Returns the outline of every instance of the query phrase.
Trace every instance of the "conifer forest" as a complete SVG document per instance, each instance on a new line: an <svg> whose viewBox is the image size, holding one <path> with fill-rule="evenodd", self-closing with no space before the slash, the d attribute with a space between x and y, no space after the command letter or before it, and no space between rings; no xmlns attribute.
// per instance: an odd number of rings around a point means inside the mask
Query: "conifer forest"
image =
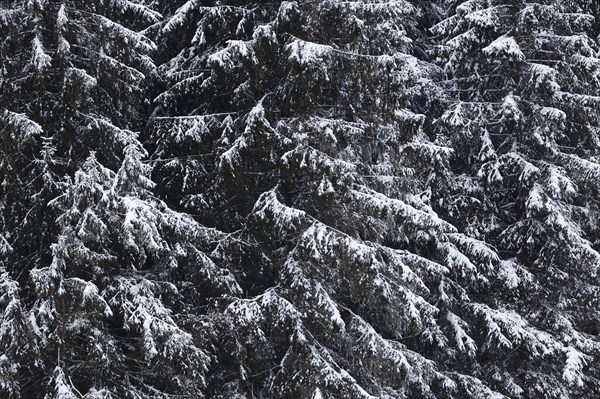
<svg viewBox="0 0 600 399"><path fill-rule="evenodd" d="M600 1L587 0L0 0L0 399L589 399L600 398Z"/></svg>

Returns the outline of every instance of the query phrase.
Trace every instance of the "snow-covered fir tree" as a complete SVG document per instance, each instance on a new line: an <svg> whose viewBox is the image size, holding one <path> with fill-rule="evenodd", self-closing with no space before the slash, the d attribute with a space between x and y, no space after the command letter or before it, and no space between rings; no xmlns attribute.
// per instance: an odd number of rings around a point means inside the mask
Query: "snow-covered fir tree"
<svg viewBox="0 0 600 399"><path fill-rule="evenodd" d="M385 398L492 399L589 398L600 395L598 200L599 196L600 6L592 0L451 0L297 1L219 0L0 0L0 398Z"/></svg>
<svg viewBox="0 0 600 399"><path fill-rule="evenodd" d="M0 65L2 154L0 175L2 179L0 254L0 293L2 325L0 335L0 396L8 398L125 398L164 397L174 394L201 397L206 383L204 375L211 360L209 337L214 333L214 326L203 321L194 303L182 302L182 296L211 276L215 291L240 291L206 254L228 241L228 237L214 229L203 228L189 216L174 212L152 195L151 168L144 159L147 155L135 132L146 121L147 78L155 68L151 56L157 46L140 29L159 21L162 15L137 1L35 1L2 2L0 22L3 36Z"/></svg>
<svg viewBox="0 0 600 399"><path fill-rule="evenodd" d="M598 44L597 5L583 1L470 1L447 1L448 17L431 29L440 40L440 66L444 66L446 78L441 83L450 94L449 108L437 121L437 131L456 151L452 162L455 179L437 193L434 208L443 213L469 236L485 240L495 248L502 259L484 291L472 291L484 303L476 309L465 309L473 315L472 324L482 326L478 333L479 355L468 367L478 365L477 376L509 397L549 398L592 397L598 394L599 371L595 363L599 353L598 326L599 264L597 187L599 118L598 114L600 61Z"/></svg>
<svg viewBox="0 0 600 399"><path fill-rule="evenodd" d="M150 145L155 147L156 178L168 202L234 234L247 243L240 251L256 263L243 262L231 270L246 297L225 299L220 305L230 328L213 369L209 369L209 395L216 397L245 397L252 394L273 397L478 397L499 395L466 368L435 364L436 352L453 353L456 361L476 356L478 349L467 322L458 314L471 305L464 284L484 286L500 262L497 253L476 238L468 237L433 213L431 183L448 176L451 148L431 140L423 129L432 125L425 115L438 112L444 92L435 81L444 71L414 56L427 54L427 35L414 27L434 18L428 10L406 1L364 3L331 1L209 5L191 1L182 4L158 31L158 42L179 44L158 71L165 90L157 96ZM486 309L484 304L472 303L472 308Z"/></svg>

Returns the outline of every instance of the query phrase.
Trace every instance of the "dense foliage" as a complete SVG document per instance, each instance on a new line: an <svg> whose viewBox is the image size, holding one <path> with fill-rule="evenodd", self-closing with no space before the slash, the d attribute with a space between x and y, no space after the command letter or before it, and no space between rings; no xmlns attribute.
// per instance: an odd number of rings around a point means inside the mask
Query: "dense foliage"
<svg viewBox="0 0 600 399"><path fill-rule="evenodd" d="M600 216L600 10L595 1L465 0L286 1L192 0L0 0L0 396L10 398L376 398L586 398L600 395L600 252L598 221Z"/></svg>

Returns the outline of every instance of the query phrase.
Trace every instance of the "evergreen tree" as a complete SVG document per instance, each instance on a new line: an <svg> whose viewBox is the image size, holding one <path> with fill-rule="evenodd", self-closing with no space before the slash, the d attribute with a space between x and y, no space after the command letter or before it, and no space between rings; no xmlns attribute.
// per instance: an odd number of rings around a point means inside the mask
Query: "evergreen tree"
<svg viewBox="0 0 600 399"><path fill-rule="evenodd" d="M57 365L53 378L56 394L62 389L89 393L100 391L109 397L143 397L176 393L201 396L205 371L211 359L203 345L213 326L204 326L201 318L194 317L191 304L182 304L179 288L190 289L184 285L202 282L202 276L194 278L185 274L219 273L219 269L204 253L208 241L218 241L223 238L218 232L198 225L188 217L171 211L151 196L147 190L153 185L147 176L150 170L141 160L142 153L137 142L127 145L122 167L115 173L104 167L91 155L76 174L74 182L66 193L54 201L62 212L59 221L61 232L52 248L53 258L51 265L31 271L37 295L35 322L39 327L38 337L44 345L44 353L57 353ZM220 279L225 288L236 289L225 276ZM186 331L193 326L194 335ZM68 381L67 388L61 388Z"/></svg>
<svg viewBox="0 0 600 399"><path fill-rule="evenodd" d="M0 249L0 396L8 398L370 398L494 399L585 398L599 395L599 267L600 119L599 5L592 0L408 0L277 2L225 0L0 0Z"/></svg>
<svg viewBox="0 0 600 399"><path fill-rule="evenodd" d="M98 2L31 0L31 1L2 1L0 27L4 40L1 47L0 104L1 113L0 128L3 133L2 173L5 207L5 230L14 235L10 243L20 245L14 252L19 257L6 264L9 272L27 277L26 271L51 258L49 248L56 230L53 221L57 215L46 204L65 188L63 176L73 176L76 169L87 157L90 151L99 150L101 161L114 169L118 168L129 133L123 129L140 127L137 113L143 111L144 93L144 73L150 73L154 65L148 56L155 46L150 40L131 29L159 19L159 14L131 1Z"/></svg>
<svg viewBox="0 0 600 399"><path fill-rule="evenodd" d="M161 15L140 3L129 1L39 1L2 2L1 27L3 34L0 86L2 150L2 214L0 302L3 324L0 336L0 393L1 397L90 398L134 398L180 394L202 396L205 372L211 360L207 344L214 328L195 315L195 304L182 302L180 290L194 290L210 275L221 284L213 289L226 292L239 290L205 253L228 238L215 230L203 228L187 216L174 212L152 196L151 167L142 159L147 155L133 130L143 126L146 98L146 76L155 68L150 56L156 45L138 30L159 20Z"/></svg>
<svg viewBox="0 0 600 399"><path fill-rule="evenodd" d="M477 342L479 352L471 367L480 364L475 375L508 397L549 398L587 397L598 393L598 373L594 360L598 355L596 306L599 292L596 270L599 259L596 222L599 211L594 199L598 192L593 177L597 166L599 119L595 108L598 102L598 46L594 38L598 32L593 13L597 11L591 2L473 0L469 1L447 1L449 16L432 29L441 41L440 54L447 78L443 83L454 100L438 121L438 132L447 138L456 151L453 163L455 178L438 191L434 207L455 222L468 235L482 239L496 247L502 259L486 290L469 293L484 303L477 306L472 323L482 327Z"/></svg>
<svg viewBox="0 0 600 399"><path fill-rule="evenodd" d="M368 3L325 1L306 3L211 4L189 1L181 5L160 29L159 43L181 43L158 71L166 88L157 98L152 130L158 189L174 207L181 207L206 222L236 233L247 244L240 257L258 260L259 264L234 264L232 272L248 298L231 297L221 304L229 330L221 344L216 367L209 371L209 392L212 397L244 397L251 394L275 397L491 397L498 394L473 376L442 367L428 359L440 350L473 354L477 349L461 316L444 310L448 289L462 301L469 300L461 284L479 284L500 260L485 244L457 232L455 227L439 218L432 210L430 183L445 177L451 148L429 140L423 129L431 124L424 114L436 112L442 92L434 82L441 70L413 56L424 53L426 36L414 26L427 19L415 5L402 1Z"/></svg>

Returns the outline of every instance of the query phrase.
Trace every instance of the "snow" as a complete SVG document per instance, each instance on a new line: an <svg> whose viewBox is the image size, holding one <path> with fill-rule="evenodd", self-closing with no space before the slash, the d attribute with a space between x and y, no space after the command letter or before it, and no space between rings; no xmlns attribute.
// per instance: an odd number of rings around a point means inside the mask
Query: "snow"
<svg viewBox="0 0 600 399"><path fill-rule="evenodd" d="M324 196L332 194L336 193L335 192L334 188L330 180L328 179L324 176L320 183L316 193L320 196Z"/></svg>
<svg viewBox="0 0 600 399"><path fill-rule="evenodd" d="M522 119L523 115L521 110L519 104L520 99L516 96L511 93L504 98L502 104L502 118L513 121L517 122Z"/></svg>
<svg viewBox="0 0 600 399"><path fill-rule="evenodd" d="M89 91L97 85L97 79L89 75L85 70L73 67L71 67L66 69L65 76L65 80L80 84L83 86L84 90Z"/></svg>
<svg viewBox="0 0 600 399"><path fill-rule="evenodd" d="M145 6L142 1L118 0L110 0L111 6L115 7L122 13L126 12L130 12L132 13L146 22L151 23L155 23L161 21L164 17L158 12L149 7Z"/></svg>
<svg viewBox="0 0 600 399"><path fill-rule="evenodd" d="M356 172L356 165L338 158L332 157L325 152L308 145L299 145L295 148L285 153L281 158L284 165L291 168L297 168L301 170L311 171L320 174L325 171L341 177L350 177ZM298 159L301 162L298 164Z"/></svg>
<svg viewBox="0 0 600 399"><path fill-rule="evenodd" d="M564 123L566 121L567 117L566 113L563 111L557 108L551 107L541 107L540 110L541 115L549 119L555 120L555 121Z"/></svg>
<svg viewBox="0 0 600 399"><path fill-rule="evenodd" d="M74 392L72 384L67 380L67 377L61 367L57 366L54 370L53 380L52 383L54 385L54 389L55 395L52 397L55 399L79 399L79 395Z"/></svg>
<svg viewBox="0 0 600 399"><path fill-rule="evenodd" d="M291 22L291 16L296 12L298 12L298 3L295 1L282 1L280 5L278 10L277 17L278 21L285 23Z"/></svg>
<svg viewBox="0 0 600 399"><path fill-rule="evenodd" d="M495 6L480 10L475 10L469 13L465 17L465 19L472 24L478 27L483 28L490 28L494 27L498 24L499 14L503 11L499 10L499 6Z"/></svg>
<svg viewBox="0 0 600 399"><path fill-rule="evenodd" d="M472 263L470 259L456 248L456 246L448 242L444 242L439 245L446 253L446 258L445 260L447 265L450 270L457 270L461 276L465 277L469 276L470 277L476 275L478 270L476 266Z"/></svg>
<svg viewBox="0 0 600 399"><path fill-rule="evenodd" d="M61 35L58 39L59 43L57 49L57 51L61 56L66 57L70 51L70 45L68 41Z"/></svg>
<svg viewBox="0 0 600 399"><path fill-rule="evenodd" d="M446 44L457 51L460 51L467 48L471 47L473 43L477 43L480 37L476 29L470 29L465 32L458 35L447 42Z"/></svg>
<svg viewBox="0 0 600 399"><path fill-rule="evenodd" d="M540 168L530 162L519 153L517 152L511 151L500 156L492 165L488 165L497 170L499 175L503 175L503 171L510 168L514 168L519 171L519 179L523 184L527 184L529 185L536 181L541 174Z"/></svg>
<svg viewBox="0 0 600 399"><path fill-rule="evenodd" d="M492 248L484 242L460 233L450 233L445 236L466 254L470 255L471 258L477 259L485 262L489 264L497 264L500 260L495 249Z"/></svg>
<svg viewBox="0 0 600 399"><path fill-rule="evenodd" d="M260 25L255 28L252 38L255 40L266 40L272 43L277 43L277 37L275 33L271 24L266 24L264 25Z"/></svg>
<svg viewBox="0 0 600 399"><path fill-rule="evenodd" d="M456 12L461 16L465 16L470 14L476 11L481 7L485 7L485 2L482 3L480 0L466 0L459 3L456 8Z"/></svg>
<svg viewBox="0 0 600 399"><path fill-rule="evenodd" d="M529 67L532 73L532 78L536 87L537 88L548 87L552 92L556 92L560 91L561 87L556 81L558 73L557 70L549 66L540 63L528 62Z"/></svg>
<svg viewBox="0 0 600 399"><path fill-rule="evenodd" d="M0 111L0 120L5 120L7 124L14 126L16 130L20 132L23 137L22 140L25 141L35 137L44 133L42 126L36 122L28 118L26 114L12 112L4 109Z"/></svg>
<svg viewBox="0 0 600 399"><path fill-rule="evenodd" d="M240 151L248 147L248 143L246 137L242 135L237 138L236 139L231 147L222 153L219 157L219 169L224 170L228 169L232 171L236 171L236 166L241 158Z"/></svg>
<svg viewBox="0 0 600 399"><path fill-rule="evenodd" d="M154 210L150 205L139 199L134 197L122 197L121 202L125 213L125 217L122 224L123 234L126 244L137 252L145 250L151 253L163 249L166 245L159 231L159 226L160 222L158 216Z"/></svg>
<svg viewBox="0 0 600 399"><path fill-rule="evenodd" d="M487 386L478 378L463 374L453 373L456 377L458 381L469 395L475 398L482 399L508 399L507 397L498 392L491 389Z"/></svg>
<svg viewBox="0 0 600 399"><path fill-rule="evenodd" d="M146 75L137 69L130 66L107 54L103 52L100 55L101 61L115 70L127 76L127 79L131 84L143 81Z"/></svg>
<svg viewBox="0 0 600 399"><path fill-rule="evenodd" d="M163 282L155 282L142 278L119 277L112 287L107 291L111 296L110 303L114 309L119 308L124 318L124 328L141 333L144 357L149 360L159 356L172 361L186 356L192 362L199 362L199 364L189 364L189 366L202 368L201 364L208 361L208 357L195 346L191 335L179 327L172 318L172 312L163 303L158 293L171 291L172 294L177 294L176 288L171 284Z"/></svg>
<svg viewBox="0 0 600 399"><path fill-rule="evenodd" d="M113 399L113 396L108 389L100 389L99 390L93 387L85 394L85 399Z"/></svg>
<svg viewBox="0 0 600 399"><path fill-rule="evenodd" d="M485 346L490 347L496 346L511 349L522 344L529 351L533 357L539 358L560 352L563 345L555 339L552 335L529 324L523 317L512 310L506 309L493 309L483 304L473 304L471 306L474 312L484 319L486 324L487 334Z"/></svg>
<svg viewBox="0 0 600 399"><path fill-rule="evenodd" d="M209 128L212 124L214 120L209 116L200 116L192 118L187 118L183 123L177 123L174 127L172 136L177 143L185 142L189 140L197 142L200 142L204 136L208 135L210 132Z"/></svg>
<svg viewBox="0 0 600 399"><path fill-rule="evenodd" d="M252 215L260 220L264 220L269 221L274 224L277 230L281 234L290 231L298 227L306 215L304 211L289 207L280 202L275 189L262 194L255 203Z"/></svg>
<svg viewBox="0 0 600 399"><path fill-rule="evenodd" d="M32 64L36 71L41 72L50 67L51 63L51 57L47 54L41 41L39 37L36 35L32 42L33 49Z"/></svg>
<svg viewBox="0 0 600 399"><path fill-rule="evenodd" d="M377 363L381 362L380 364L395 373L410 373L413 369L405 355L406 348L395 341L382 338L380 334L368 323L363 319L358 316L354 315L350 328L351 332L359 335L356 344L358 350L364 351L367 355L365 360L371 360L376 363L374 367L377 367Z"/></svg>
<svg viewBox="0 0 600 399"><path fill-rule="evenodd" d="M151 53L157 49L156 45L148 36L143 34L144 33L137 32L100 14L93 14L94 18L96 18L101 26L111 31L112 34L121 39L136 50L143 54ZM104 44L106 52L107 51L111 50L111 46L112 42L105 42Z"/></svg>
<svg viewBox="0 0 600 399"><path fill-rule="evenodd" d="M411 269L423 280L427 280L431 278L439 278L444 275L449 273L449 269L444 266L425 257L403 250L394 250L394 255L398 257L403 264L410 265Z"/></svg>
<svg viewBox="0 0 600 399"><path fill-rule="evenodd" d="M318 306L325 311L329 318L329 320L336 329L338 333L343 334L346 330L346 324L343 319L336 303L329 295L320 283L316 284L317 295L317 306Z"/></svg>
<svg viewBox="0 0 600 399"><path fill-rule="evenodd" d="M550 207L547 203L543 189L536 183L529 194L525 204L529 215L531 211L533 214L546 211L550 209Z"/></svg>
<svg viewBox="0 0 600 399"><path fill-rule="evenodd" d="M515 261L511 260L501 261L498 272L499 277L503 280L505 284L508 289L516 289L521 282L521 278L518 274L518 267Z"/></svg>
<svg viewBox="0 0 600 399"><path fill-rule="evenodd" d="M415 125L421 125L425 122L426 116L422 114L418 114L406 109L399 109L394 111L394 115L399 121L406 122L410 122Z"/></svg>
<svg viewBox="0 0 600 399"><path fill-rule="evenodd" d="M337 140L338 141L332 128L326 125L325 126L325 130L324 128L323 133L324 137L334 145L337 144ZM324 124L321 124L320 128L321 127L322 128Z"/></svg>
<svg viewBox="0 0 600 399"><path fill-rule="evenodd" d="M68 22L68 19L66 13L66 9L64 4L62 4L58 11L56 23L58 29L60 30L65 29Z"/></svg>
<svg viewBox="0 0 600 399"><path fill-rule="evenodd" d="M584 366L586 366L588 362L586 360L587 356L582 353L571 346L569 346L564 350L566 358L565 367L564 365L562 376L563 380L570 385L582 388L584 384L582 377L582 373Z"/></svg>
<svg viewBox="0 0 600 399"><path fill-rule="evenodd" d="M452 312L448 312L446 317L454 333L454 337L458 350L467 354L471 357L474 357L477 351L477 347L475 341L470 337L465 329L469 325Z"/></svg>
<svg viewBox="0 0 600 399"><path fill-rule="evenodd" d="M482 50L486 55L491 56L497 57L504 56L509 59L517 61L521 61L525 59L525 56L514 38L509 36L501 36L493 41L492 43L482 49Z"/></svg>
<svg viewBox="0 0 600 399"><path fill-rule="evenodd" d="M364 2L362 1L351 1L353 0L335 1L330 0L325 2L323 7L327 6L331 7L331 5L339 7L343 7L344 10L348 10L354 14L367 15L378 15L382 17L391 19L413 14L416 10L415 6L409 2L404 0L376 0Z"/></svg>
<svg viewBox="0 0 600 399"><path fill-rule="evenodd" d="M345 370L338 367L332 367L332 361L330 361L329 356L324 355L311 345L310 350L310 359L312 368L319 371L319 376L327 387L340 388L346 386L350 387L354 397L364 399L375 399L376 397L371 395Z"/></svg>
<svg viewBox="0 0 600 399"><path fill-rule="evenodd" d="M546 185L551 198L559 200L573 198L577 193L577 187L567 175L565 169L554 167L549 165L547 169L548 177L548 181Z"/></svg>
<svg viewBox="0 0 600 399"><path fill-rule="evenodd" d="M11 252L13 251L13 249L9 242L5 238L4 234L0 233L0 255L6 255Z"/></svg>
<svg viewBox="0 0 600 399"><path fill-rule="evenodd" d="M296 39L286 46L286 50L289 54L289 60L294 62L304 67L308 67L322 63L329 58L333 51L331 46L314 43Z"/></svg>
<svg viewBox="0 0 600 399"><path fill-rule="evenodd" d="M95 129L100 129L106 133L110 132L111 138L117 142L120 145L124 147L130 143L135 133L131 131L126 129L122 129L116 126L112 123L106 118L98 117L94 115L84 115L88 122L87 126L90 130Z"/></svg>
<svg viewBox="0 0 600 399"><path fill-rule="evenodd" d="M226 71L234 68L241 59L247 59L253 61L251 62L257 65L258 61L254 53L254 50L252 46L252 41L232 40L227 40L227 47L226 47L212 54L208 58L208 62L211 66L219 68Z"/></svg>
<svg viewBox="0 0 600 399"><path fill-rule="evenodd" d="M9 24L16 20L20 15L22 10L18 9L12 9L4 8L0 10L0 26Z"/></svg>
<svg viewBox="0 0 600 399"><path fill-rule="evenodd" d="M174 32L179 26L183 25L186 20L193 10L200 4L200 0L188 0L181 6L177 9L165 25L163 27L161 32L166 33Z"/></svg>
<svg viewBox="0 0 600 399"><path fill-rule="evenodd" d="M493 161L497 158L497 154L495 150L494 146L488 131L484 128L481 138L481 147L478 155L478 159L483 163ZM494 181L498 181L498 175L494 175L491 180Z"/></svg>
<svg viewBox="0 0 600 399"><path fill-rule="evenodd" d="M442 120L450 126L456 127L460 127L465 125L465 117L462 105L462 102L458 102L458 103L445 112L441 118Z"/></svg>
<svg viewBox="0 0 600 399"><path fill-rule="evenodd" d="M350 190L355 200L368 210L371 210L379 214L389 213L398 218L415 226L418 226L423 229L431 229L450 232L455 231L455 227L444 221L432 212L426 212L415 208L398 199L390 198L380 193L362 188Z"/></svg>

